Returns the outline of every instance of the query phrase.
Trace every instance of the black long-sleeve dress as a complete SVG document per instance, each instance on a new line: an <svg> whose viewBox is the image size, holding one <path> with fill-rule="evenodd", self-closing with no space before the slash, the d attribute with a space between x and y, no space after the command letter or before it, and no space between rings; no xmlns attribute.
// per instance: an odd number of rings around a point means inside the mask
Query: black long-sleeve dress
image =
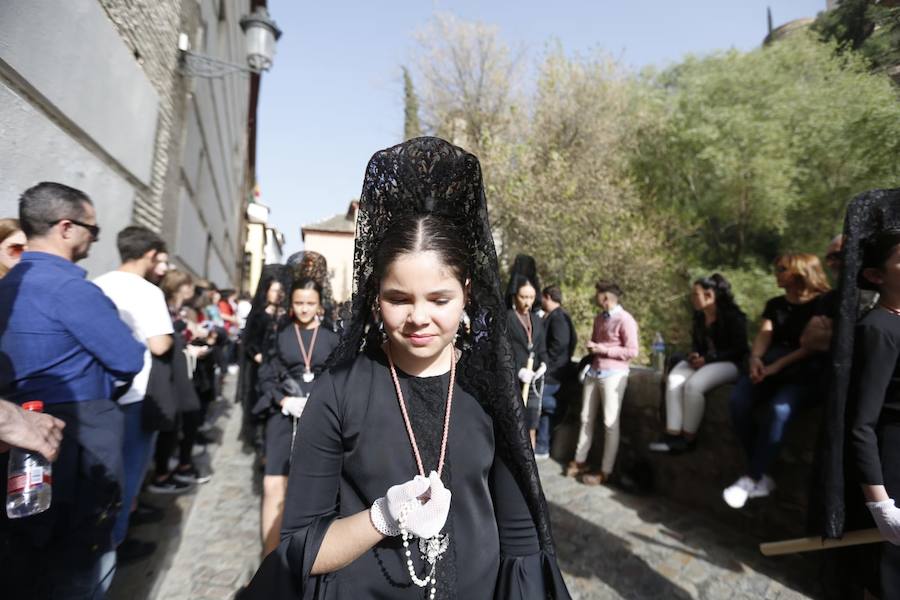
<svg viewBox="0 0 900 600"><path fill-rule="evenodd" d="M543 320L532 312L528 313L532 329L531 344L529 345L528 335L522 322L519 318L515 309L507 309L507 329L514 358L516 371L527 366L529 354L534 352L533 370L537 370L542 362L550 367L546 344L547 338ZM537 428L540 410L540 398L533 384L529 392L525 419L528 430Z"/></svg>
<svg viewBox="0 0 900 600"><path fill-rule="evenodd" d="M320 325L315 333L315 346L312 345L314 330L306 329L298 330L293 323L288 323L279 333L275 341L273 351L264 360L258 371L258 398L252 412L259 418L266 420L265 442L266 446L266 474L287 476L289 472L291 441L293 437L293 417L281 414L280 403L285 396L300 395L310 395L314 382L304 381L305 363L297 337L298 331L308 352L311 347L311 368L315 377L320 375L330 354L337 346L339 339L335 333Z"/></svg>
<svg viewBox="0 0 900 600"><path fill-rule="evenodd" d="M900 317L882 308L874 308L856 325L851 383L850 439L853 459L860 483L870 485L884 485L890 498L900 501ZM881 553L882 598L900 598L900 547L884 542Z"/></svg>
<svg viewBox="0 0 900 600"><path fill-rule="evenodd" d="M426 599L430 590L411 585L399 536L387 538L345 568L327 575L311 576L310 571L331 521L365 511L392 486L410 480L418 471L389 370L382 350L378 349L359 355L353 364L320 376L300 423L288 485L280 547L265 560L242 598L301 598L305 600ZM541 550L533 521L519 487L496 452L493 422L480 403L457 384L454 388L446 459L442 480L452 494L450 513L443 532L449 535L451 545L437 566L437 598L465 600L569 598L555 559ZM397 372L426 472L437 468L450 374L433 377L413 377ZM412 555L420 576L425 568L416 551Z"/></svg>

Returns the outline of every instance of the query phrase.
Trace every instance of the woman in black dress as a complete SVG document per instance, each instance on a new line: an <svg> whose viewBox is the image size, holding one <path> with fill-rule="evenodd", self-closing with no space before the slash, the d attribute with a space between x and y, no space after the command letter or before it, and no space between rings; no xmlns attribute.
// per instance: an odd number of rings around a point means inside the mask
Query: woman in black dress
<svg viewBox="0 0 900 600"><path fill-rule="evenodd" d="M377 153L368 164L359 210L355 256L355 291L351 317L328 372L318 378L300 424L293 452L280 546L266 558L245 593L247 598L360 599L541 599L570 598L556 562L547 509L523 420L497 274L497 265L477 158L437 138L417 138ZM464 327L464 312L470 316L471 330Z"/></svg>
<svg viewBox="0 0 900 600"><path fill-rule="evenodd" d="M859 288L874 290L879 293L879 302L855 327L853 364L851 374L849 423L852 458L867 506L878 528L886 540L881 549L880 570L881 598L900 598L900 510L893 499L900 497L900 228L878 233L864 245L862 268L859 279Z"/></svg>
<svg viewBox="0 0 900 600"><path fill-rule="evenodd" d="M292 448L294 444L298 424L317 375L321 374L328 358L337 345L338 336L320 324L322 286L314 279L304 278L294 284L290 295L292 319L278 333L272 353L264 359L259 371L259 399L253 413L259 418L265 420L265 454L266 458L261 517L261 526L264 556L278 546Z"/></svg>
<svg viewBox="0 0 900 600"><path fill-rule="evenodd" d="M283 265L266 265L260 277L247 321L241 334L239 367L240 367L236 401L242 407L243 415L241 438L246 442L258 447L261 443L258 422L253 416L252 411L258 400L258 369L273 343L275 335L287 318L287 294L292 284L291 269Z"/></svg>
<svg viewBox="0 0 900 600"><path fill-rule="evenodd" d="M547 368L546 333L543 319L532 311L538 289L524 275L514 275L509 287L512 305L507 314L507 326L510 343L513 353L517 375L523 389L521 397L525 405L525 420L533 447L536 441L536 432L540 419L543 378ZM526 385L528 390L524 391Z"/></svg>

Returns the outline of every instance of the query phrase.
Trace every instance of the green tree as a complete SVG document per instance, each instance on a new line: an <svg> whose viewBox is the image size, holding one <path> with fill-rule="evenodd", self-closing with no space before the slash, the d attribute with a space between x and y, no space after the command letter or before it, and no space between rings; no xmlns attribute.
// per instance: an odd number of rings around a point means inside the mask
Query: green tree
<svg viewBox="0 0 900 600"><path fill-rule="evenodd" d="M419 118L419 103L408 68L402 67L404 86L404 140L420 136L422 133Z"/></svg>
<svg viewBox="0 0 900 600"><path fill-rule="evenodd" d="M593 285L598 278L615 279L626 291L626 303L642 324L645 343L649 343L654 330L663 330L669 338L677 322L683 318L683 278L665 240L659 217L645 211L628 174L628 152L639 124L655 115L646 110L641 85L605 56L569 58L559 48L549 53L539 68L536 91L528 115L516 124L517 138L491 141L484 170L492 205L492 219L501 236L503 256L507 259L522 251L536 257L544 282L560 284L582 339L587 336L595 311Z"/></svg>
<svg viewBox="0 0 900 600"><path fill-rule="evenodd" d="M834 9L820 14L813 27L821 36L822 40L836 42L840 51L858 51L866 57L877 71L892 71L896 74L900 68L900 5L889 6L882 2L874 2L870 0L840 0Z"/></svg>
<svg viewBox="0 0 900 600"><path fill-rule="evenodd" d="M900 174L900 104L887 77L870 73L864 60L855 53L836 54L834 44L823 44L809 35L796 35L767 47L744 53L733 51L704 58L691 58L667 71L648 78L656 90L656 104L667 117L642 129L633 162L635 180L647 205L671 215L679 227L672 237L681 240L686 250L705 265L738 267L749 262L770 260L779 250L819 250L839 228L847 200L862 190L895 185Z"/></svg>

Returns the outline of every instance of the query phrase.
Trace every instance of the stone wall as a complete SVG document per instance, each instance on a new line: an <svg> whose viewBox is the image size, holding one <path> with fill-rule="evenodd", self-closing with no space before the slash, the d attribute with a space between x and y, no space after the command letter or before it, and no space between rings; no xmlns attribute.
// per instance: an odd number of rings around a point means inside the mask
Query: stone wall
<svg viewBox="0 0 900 600"><path fill-rule="evenodd" d="M251 11L252 0L160 0L152 2L125 0L35 0L28 2L0 2L0 217L16 215L18 194L41 180L57 181L84 190L95 203L103 235L83 264L92 277L118 265L114 234L128 224L139 223L161 233L176 264L198 276L208 278L223 286L237 285L242 264L243 212L250 187L247 153L250 79L245 73L211 81L185 76L179 70L178 36L187 33L195 51L238 64L245 61L240 18Z"/></svg>
<svg viewBox="0 0 900 600"><path fill-rule="evenodd" d="M807 535L807 507L817 435L822 416L821 407L801 412L789 425L781 452L771 474L778 488L770 498L751 500L743 510L733 510L724 503L720 492L746 471L744 455L733 432L728 407L731 386L723 386L708 394L705 414L695 450L677 456L648 452L647 445L656 439L664 429L664 406L659 373L638 367L632 369L621 418L621 443L615 476L633 478L649 472L653 493L663 495L696 510L708 512L711 518L724 520L758 534L760 538L779 539ZM573 458L578 433L581 402L579 385L570 385L565 390L568 407L565 417L555 431L552 452L553 458L566 463ZM598 421L589 461L598 466L602 453L603 421Z"/></svg>

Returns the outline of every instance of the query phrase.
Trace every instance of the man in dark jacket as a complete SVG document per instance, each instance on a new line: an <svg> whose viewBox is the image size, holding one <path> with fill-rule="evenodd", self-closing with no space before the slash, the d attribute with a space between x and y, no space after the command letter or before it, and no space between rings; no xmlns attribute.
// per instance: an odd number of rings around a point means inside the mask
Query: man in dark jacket
<svg viewBox="0 0 900 600"><path fill-rule="evenodd" d="M97 286L85 279L86 271L73 263L84 258L100 233L93 204L83 192L61 184L44 182L25 191L19 201L19 218L29 243L21 261L0 282L0 395L18 404L36 399L44 402L44 411L65 422L65 431L53 471L52 505L44 512L22 519L10 520L0 514L0 578L4 583L4 597L39 599L63 597L74 599L103 597L116 566L110 531L121 503L123 416L113 400L144 366L144 346L134 338L113 304Z"/></svg>
<svg viewBox="0 0 900 600"><path fill-rule="evenodd" d="M534 455L539 459L548 458L550 450L552 422L557 406L556 395L571 370L571 358L577 339L571 319L561 305L562 294L559 286L551 285L542 290L541 303L545 314L544 318L547 335L546 341L547 353L549 359L543 392L540 418Z"/></svg>

